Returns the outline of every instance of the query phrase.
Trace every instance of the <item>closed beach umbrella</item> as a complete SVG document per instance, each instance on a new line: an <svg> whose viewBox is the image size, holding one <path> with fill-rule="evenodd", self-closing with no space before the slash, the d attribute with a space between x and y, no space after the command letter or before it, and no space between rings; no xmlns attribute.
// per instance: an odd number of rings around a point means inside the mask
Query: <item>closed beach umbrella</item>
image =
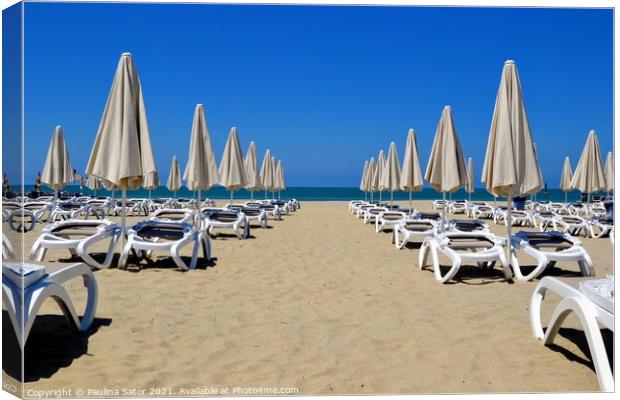
<svg viewBox="0 0 620 400"><path fill-rule="evenodd" d="M572 190L571 182L572 176L572 170L569 157L567 156L564 160L561 177L560 182L560 189L565 192L565 204L567 201L567 196L568 192Z"/></svg>
<svg viewBox="0 0 620 400"><path fill-rule="evenodd" d="M588 135L586 143L583 150L571 181L572 188L587 194L587 203L589 203L591 193L607 189L606 188L605 174L602 165L602 161L600 153L598 138L594 130L591 130Z"/></svg>
<svg viewBox="0 0 620 400"><path fill-rule="evenodd" d="M150 201L151 197L151 191L158 188L160 184L158 175L156 175L147 180L145 180L143 187L148 190L148 198Z"/></svg>
<svg viewBox="0 0 620 400"><path fill-rule="evenodd" d="M278 199L282 198L281 197L281 191L286 189L286 187L284 175L284 168L281 160L278 160L276 168L276 187L278 191Z"/></svg>
<svg viewBox="0 0 620 400"><path fill-rule="evenodd" d="M504 65L495 105L482 174L482 180L488 192L494 195L507 197L508 201L507 248L508 262L511 263L511 220L512 197L525 196L538 192L543 185L534 148L532 135L527 116L517 69L515 63L509 59Z"/></svg>
<svg viewBox="0 0 620 400"><path fill-rule="evenodd" d="M463 187L467 184L467 173L461 146L456 131L450 106L445 106L437 127L426 171L425 178L431 185L436 190L442 193L443 200L445 201L445 193L455 191ZM442 229L443 231L443 220L445 217L445 207L443 207Z"/></svg>
<svg viewBox="0 0 620 400"><path fill-rule="evenodd" d="M605 165L604 171L605 175L606 187L608 193L614 191L614 169L613 156L612 152L608 152Z"/></svg>
<svg viewBox="0 0 620 400"><path fill-rule="evenodd" d="M400 186L400 163L395 143L391 142L388 152L388 156L386 162L385 168L383 172L383 186L386 190L390 192L390 204L393 205L393 192L399 190Z"/></svg>
<svg viewBox="0 0 620 400"><path fill-rule="evenodd" d="M274 198L275 200L275 192L277 189L278 185L277 166L277 161L276 159L273 155L271 158L271 162L272 166L271 169L272 179L273 185L271 191Z"/></svg>
<svg viewBox="0 0 620 400"><path fill-rule="evenodd" d="M102 180L105 186L118 188L122 189L122 214L121 225L125 232L125 213L126 189L136 189L142 186L152 185L158 178L156 166L152 150L142 90L138 74L131 53L123 53L119 61L116 72L86 169L88 175ZM124 235L122 235L122 245L124 245Z"/></svg>
<svg viewBox="0 0 620 400"><path fill-rule="evenodd" d="M101 181L93 176L89 175L87 178L86 183L86 187L87 187L93 191L93 194L96 198L97 194L97 190L99 190L102 186Z"/></svg>
<svg viewBox="0 0 620 400"><path fill-rule="evenodd" d="M367 178L367 184L368 190L370 193L371 201L375 200L374 199L374 192L378 191L377 185L378 187L378 183L375 181L375 177L376 163L374 157L371 157L371 158L368 165Z"/></svg>
<svg viewBox="0 0 620 400"><path fill-rule="evenodd" d="M386 189L383 185L383 176L386 163L385 155L383 150L380 150L376 161L373 178L374 184L378 192L379 190L379 202L383 201L382 200L382 191Z"/></svg>
<svg viewBox="0 0 620 400"><path fill-rule="evenodd" d="M264 156L260 171L261 183L262 188L265 190L265 198L267 198L267 192L273 190L274 183L273 180L272 164L271 159L271 154L269 149L267 149Z"/></svg>
<svg viewBox="0 0 620 400"><path fill-rule="evenodd" d="M467 179L466 192L469 193L469 201L471 201L471 194L475 191L474 178L474 172L473 159L469 157L467 164Z"/></svg>
<svg viewBox="0 0 620 400"><path fill-rule="evenodd" d="M236 127L232 127L230 131L221 161L219 170L220 182L226 189L230 191L232 205L233 195L234 191L238 190L246 186L247 181L243 157Z"/></svg>
<svg viewBox="0 0 620 400"><path fill-rule="evenodd" d="M55 197L57 197L58 191L62 189L65 185L77 179L71 166L62 128L61 126L56 126L48 151L41 178L41 182L53 189L55 193Z"/></svg>
<svg viewBox="0 0 620 400"><path fill-rule="evenodd" d="M246 173L247 183L245 187L246 190L250 191L251 195L251 199L253 199L253 192L261 189L261 183L260 172L258 168L258 162L256 154L256 146L253 140L249 145L244 162Z"/></svg>
<svg viewBox="0 0 620 400"><path fill-rule="evenodd" d="M168 178L166 186L168 190L173 192L173 198L176 199L176 191L180 190L181 184L181 177L180 172L179 163L176 157L177 156L173 156Z"/></svg>
<svg viewBox="0 0 620 400"><path fill-rule="evenodd" d="M369 162L367 159L364 163L364 165L361 178L359 187L360 191L364 192L365 198L366 201L367 199L367 192L369 191L368 186L368 170Z"/></svg>
<svg viewBox="0 0 620 400"><path fill-rule="evenodd" d="M200 191L207 190L220 181L220 179L211 143L203 104L197 104L194 113L188 157L188 161L182 178L186 181L186 186L189 190L198 192L198 200L200 200Z"/></svg>
<svg viewBox="0 0 620 400"><path fill-rule="evenodd" d="M401 171L401 180L400 185L401 189L409 193L409 207L410 213L413 212L412 203L412 192L421 191L423 187L423 176L420 168L416 137L414 129L409 129L407 139L404 158Z"/></svg>

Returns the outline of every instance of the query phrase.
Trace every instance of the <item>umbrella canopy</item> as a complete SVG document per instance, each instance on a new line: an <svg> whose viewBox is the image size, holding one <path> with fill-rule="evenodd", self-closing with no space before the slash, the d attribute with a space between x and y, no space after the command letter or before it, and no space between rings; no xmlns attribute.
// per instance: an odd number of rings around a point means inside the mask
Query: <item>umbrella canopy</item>
<svg viewBox="0 0 620 400"><path fill-rule="evenodd" d="M251 192L256 191L261 189L261 179L260 172L258 168L258 162L256 154L256 146L253 140L249 145L244 162L245 169L246 173L247 183L245 189Z"/></svg>
<svg viewBox="0 0 620 400"><path fill-rule="evenodd" d="M366 192L369 191L368 184L368 170L369 162L367 159L364 163L363 171L362 174L359 187L360 191Z"/></svg>
<svg viewBox="0 0 620 400"><path fill-rule="evenodd" d="M267 149L264 156L260 171L261 185L262 189L266 191L274 191L274 177L272 164L271 159L272 159L271 154L269 149Z"/></svg>
<svg viewBox="0 0 620 400"><path fill-rule="evenodd" d="M189 149L188 160L183 176L188 189L194 191L207 190L217 183L220 179L211 143L203 104L197 104L195 108Z"/></svg>
<svg viewBox="0 0 620 400"><path fill-rule="evenodd" d="M284 169L283 164L281 160L278 160L276 170L276 189L280 191L286 189L286 184L284 176Z"/></svg>
<svg viewBox="0 0 620 400"><path fill-rule="evenodd" d="M173 156L172 161L166 186L169 191L175 192L179 190L181 186L181 177L180 172L179 163L176 157L177 156Z"/></svg>
<svg viewBox="0 0 620 400"><path fill-rule="evenodd" d="M498 91L486 152L482 175L482 181L491 195L508 197L523 196L538 192L543 185L533 143L532 135L527 116L518 72L514 61L509 60L505 63Z"/></svg>
<svg viewBox="0 0 620 400"><path fill-rule="evenodd" d="M467 164L467 183L465 188L466 192L471 194L475 191L474 178L474 172L473 159L469 157Z"/></svg>
<svg viewBox="0 0 620 400"><path fill-rule="evenodd" d="M119 61L116 72L86 169L86 173L100 179L109 185L123 189L153 186L159 180L152 150L142 90L138 74L131 53L123 53Z"/></svg>
<svg viewBox="0 0 620 400"><path fill-rule="evenodd" d="M47 156L41 177L41 182L45 184L56 192L60 190L67 184L77 179L70 163L69 157L64 138L63 130L61 126L56 126L48 151Z"/></svg>
<svg viewBox="0 0 620 400"><path fill-rule="evenodd" d="M230 131L225 147L219 168L220 182L225 188L231 191L237 190L246 186L247 181L243 157L236 127L232 127Z"/></svg>
<svg viewBox="0 0 620 400"><path fill-rule="evenodd" d="M571 184L572 174L572 170L569 157L567 156L564 160L561 176L560 182L559 186L562 191L567 192L572 190Z"/></svg>
<svg viewBox="0 0 620 400"><path fill-rule="evenodd" d="M425 178L431 185L436 190L444 193L456 191L466 185L467 181L467 173L461 147L454 124L450 106L445 106L438 124L431 152L426 171Z"/></svg>
<svg viewBox="0 0 620 400"><path fill-rule="evenodd" d="M375 179L376 171L377 166L374 157L371 157L368 164L367 180L367 184L368 190L372 193L377 191L378 189L378 183Z"/></svg>
<svg viewBox="0 0 620 400"><path fill-rule="evenodd" d="M100 180L94 177L89 175L86 182L86 187L94 191L98 190L102 188L102 185Z"/></svg>
<svg viewBox="0 0 620 400"><path fill-rule="evenodd" d="M420 168L418 151L417 146L417 142L414 129L410 129L408 132L404 158L401 171L401 178L400 185L401 189L408 192L421 191L423 187L423 176Z"/></svg>
<svg viewBox="0 0 620 400"><path fill-rule="evenodd" d="M583 150L571 181L572 188L588 194L606 189L605 175L603 170L599 146L598 138L594 130L591 130L588 135L586 143Z"/></svg>
<svg viewBox="0 0 620 400"><path fill-rule="evenodd" d="M614 190L614 169L613 156L612 152L608 152L607 156L604 170L606 183L606 188L608 192L613 192Z"/></svg>
<svg viewBox="0 0 620 400"><path fill-rule="evenodd" d="M374 171L375 175L373 177L376 183L377 190L382 191L386 189L383 183L383 179L384 171L386 167L386 160L383 149L379 151L378 157L376 161L376 166Z"/></svg>
<svg viewBox="0 0 620 400"><path fill-rule="evenodd" d="M400 163L395 143L391 142L388 152L388 156L386 162L385 168L383 172L382 180L383 182L382 186L386 190L390 192L391 196L391 202L393 202L393 192L399 190L400 186Z"/></svg>

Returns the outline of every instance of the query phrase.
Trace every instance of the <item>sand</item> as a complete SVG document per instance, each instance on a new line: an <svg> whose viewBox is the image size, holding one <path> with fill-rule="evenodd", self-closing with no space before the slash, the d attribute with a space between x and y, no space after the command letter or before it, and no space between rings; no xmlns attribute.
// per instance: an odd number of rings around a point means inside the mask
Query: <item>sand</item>
<svg viewBox="0 0 620 400"><path fill-rule="evenodd" d="M171 261L162 257L153 266L120 270L114 268L95 272L100 288L96 324L86 336L72 335L53 300L45 305L34 326L26 348L26 396L35 397L42 390L71 389L70 395L179 395L232 394L270 394L262 388L286 388L292 394L344 394L598 391L598 384L580 326L574 315L568 318L553 349L544 346L531 335L528 313L529 298L537 282L505 283L499 270L483 273L464 267L454 283L438 284L431 270L417 269L417 248L395 250L388 233L378 233L347 212L346 202L304 202L301 209L280 221L270 221L271 229L252 229L252 239L241 241L229 235L212 240L214 265L185 273L177 271ZM607 239L581 239L593 259L598 277L613 273L612 243ZM17 376L6 355L15 336L3 312L4 380ZM574 275L579 271L576 264L559 264L547 274ZM80 308L85 301L80 281L68 285ZM546 321L558 299L551 296L543 309ZM28 250L41 227L23 237ZM48 260L67 260L68 253L58 252L48 254ZM417 201L416 208L430 210L430 202ZM494 232L503 233L506 227L489 222ZM611 332L603 331L611 348Z"/></svg>

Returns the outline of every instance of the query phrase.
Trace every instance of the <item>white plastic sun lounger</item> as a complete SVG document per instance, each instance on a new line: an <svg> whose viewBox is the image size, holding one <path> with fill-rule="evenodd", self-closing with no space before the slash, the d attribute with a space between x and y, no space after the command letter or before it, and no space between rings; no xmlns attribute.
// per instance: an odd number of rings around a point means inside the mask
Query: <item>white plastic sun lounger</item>
<svg viewBox="0 0 620 400"><path fill-rule="evenodd" d="M446 208L447 202L448 201L439 199L433 201L433 210L443 210L445 206Z"/></svg>
<svg viewBox="0 0 620 400"><path fill-rule="evenodd" d="M614 303L613 282L606 279L586 278L566 278L544 277L538 284L532 295L530 303L530 322L533 335L547 346L552 344L562 324L568 315L574 313L578 319L585 333L589 349L598 379L600 390L607 392L614 392L614 379L601 333L599 324L614 332ZM547 329L543 330L541 320L541 304L546 295L548 290L561 297L561 301L556 307L547 325Z"/></svg>
<svg viewBox="0 0 620 400"><path fill-rule="evenodd" d="M408 243L416 239L423 240L429 237L433 237L437 231L437 226L435 220L423 219L416 219L418 220L403 221L394 228L394 239L395 247L400 250Z"/></svg>
<svg viewBox="0 0 620 400"><path fill-rule="evenodd" d="M405 221L409 218L405 212L395 211L384 211L378 215L375 219L375 230L377 233L382 231L387 228L395 229L395 227Z"/></svg>
<svg viewBox="0 0 620 400"><path fill-rule="evenodd" d="M20 207L7 210L6 218L8 224L11 229L17 232L24 233L31 231L34 229L37 223L37 219L35 213L31 211ZM3 204L3 214L4 212L4 206Z"/></svg>
<svg viewBox="0 0 620 400"><path fill-rule="evenodd" d="M490 229L488 224L481 220L475 219L468 219L462 220L458 219L454 219L447 222L444 230L452 232L485 233L490 233Z"/></svg>
<svg viewBox="0 0 620 400"><path fill-rule="evenodd" d="M533 227L538 229L540 232L544 232L549 229L553 229L556 217L556 213L549 211L537 211L532 214Z"/></svg>
<svg viewBox="0 0 620 400"><path fill-rule="evenodd" d="M553 265L557 262L577 262L583 276L593 276L595 271L590 257L585 249L581 246L581 242L577 239L572 237L568 234L555 231L547 232L529 232L521 231L512 236L512 267L518 280L531 280L542 274L547 267ZM536 259L537 263L536 268L527 275L523 275L516 255L517 251L521 251Z"/></svg>
<svg viewBox="0 0 620 400"><path fill-rule="evenodd" d="M76 219L81 216L84 216L86 220L90 214L97 218L100 216L95 212L91 208L88 204L73 203L69 202L59 202L53 209L50 213L49 222L54 222L62 220L71 219Z"/></svg>
<svg viewBox="0 0 620 400"><path fill-rule="evenodd" d="M228 205L227 209L236 211L242 213L246 217L249 224L256 222L265 230L268 226L268 218L267 213L265 210L258 207L250 207L243 205Z"/></svg>
<svg viewBox="0 0 620 400"><path fill-rule="evenodd" d="M479 233L445 232L432 237L427 237L424 241L420 249L419 256L419 266L422 270L426 265L429 254L431 255L435 277L440 283L445 283L452 279L458 272L460 268L464 263L473 262L483 269L491 269L498 260L502 265L505 278L509 281L512 280L512 273L506 260L504 247L505 239L488 233L484 234ZM441 272L438 255L439 251L452 261L451 269L443 276Z"/></svg>
<svg viewBox="0 0 620 400"><path fill-rule="evenodd" d="M188 223L194 226L197 216L196 210L184 209L169 209L161 208L150 214L149 220L168 222L179 222Z"/></svg>
<svg viewBox="0 0 620 400"><path fill-rule="evenodd" d="M212 236L214 229L232 229L236 236L240 239L248 239L250 228L247 217L242 213L236 211L232 211L224 209L217 210L211 209L204 209L201 214L201 230Z"/></svg>
<svg viewBox="0 0 620 400"><path fill-rule="evenodd" d="M2 268L3 302L6 307L20 346L24 348L36 316L43 302L50 297L56 301L72 328L80 332L84 332L88 330L95 316L98 294L96 280L89 267L85 263L63 264L46 264L46 265L5 261ZM84 315L79 319L70 297L63 284L75 278L82 278L88 293Z"/></svg>
<svg viewBox="0 0 620 400"><path fill-rule="evenodd" d="M387 211L388 211L388 209L381 207L371 207L373 208L369 208L364 211L363 222L365 224L372 223L374 224L378 216L383 213Z"/></svg>
<svg viewBox="0 0 620 400"><path fill-rule="evenodd" d="M553 223L554 229L559 231L566 232L573 236L578 236L581 232L585 237L589 237L591 234L591 227L589 222L583 218L578 216L556 216Z"/></svg>
<svg viewBox="0 0 620 400"><path fill-rule="evenodd" d="M211 256L210 242L207 236L191 224L179 222L149 221L140 222L129 229L127 242L121 254L119 261L119 268L125 268L127 264L129 253L132 252L140 259L149 259L153 251L162 251L169 254L179 269L185 271L195 269L198 259L198 252L202 247L203 256L206 261L210 260ZM180 253L187 246L192 246L192 254L189 266L182 259Z"/></svg>
<svg viewBox="0 0 620 400"><path fill-rule="evenodd" d="M112 261L115 246L120 235L120 229L119 225L108 220L67 220L56 222L45 227L34 243L28 258L39 262L43 261L48 249L68 249L72 256L78 256L88 265L97 269L101 269L108 268ZM100 263L93 258L90 251L90 247L105 240L110 240L104 261Z"/></svg>
<svg viewBox="0 0 620 400"><path fill-rule="evenodd" d="M589 221L589 228L591 237L598 238L603 237L607 235L611 236L612 231L614 226L613 219L601 218L594 218Z"/></svg>
<svg viewBox="0 0 620 400"><path fill-rule="evenodd" d="M466 201L450 201L452 202L448 202L447 209L450 214L462 214L466 213L467 209L467 205Z"/></svg>

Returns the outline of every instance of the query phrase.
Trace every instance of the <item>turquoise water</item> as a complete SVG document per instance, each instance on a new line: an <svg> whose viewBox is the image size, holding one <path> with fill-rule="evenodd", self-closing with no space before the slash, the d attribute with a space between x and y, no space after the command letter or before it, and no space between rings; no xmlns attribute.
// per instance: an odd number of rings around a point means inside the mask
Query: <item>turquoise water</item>
<svg viewBox="0 0 620 400"><path fill-rule="evenodd" d="M364 199L364 193L354 187L290 187L281 193L283 199L294 198L304 201L336 201ZM537 194L536 199L540 201L546 200L551 201L564 201L564 193L559 189L549 189L547 193L543 190ZM230 193L222 187L218 186L202 193L200 198L223 199L230 199ZM425 188L421 191L413 193L413 200L431 200L441 198L442 194L430 188ZM493 200L492 196L485 190L479 188L471 195L471 199L485 201ZM172 197L172 193L162 186L150 193L152 198ZM67 185L64 190L68 192L80 192L86 195L92 195L92 191L85 187L81 191L78 185ZM148 190L141 189L128 191L128 197L143 198L148 197ZM191 198L196 196L184 187L176 193L176 197ZM249 199L251 194L243 189L234 193L234 199ZM455 200L469 198L469 194L462 190L451 194L451 198ZM394 200L407 200L409 194L405 192L394 192ZM580 201L580 192L573 191L568 194L568 201ZM255 192L254 197L258 199L265 199L265 191ZM112 194L104 190L97 190L97 196L109 196ZM390 200L390 194L385 192L380 197L384 200ZM25 184L25 191L29 192L34 186ZM378 200L379 194L375 193L374 198ZM116 192L115 197L119 197L120 193ZM44 185L42 190L48 190ZM449 198L448 193L445 198Z"/></svg>

